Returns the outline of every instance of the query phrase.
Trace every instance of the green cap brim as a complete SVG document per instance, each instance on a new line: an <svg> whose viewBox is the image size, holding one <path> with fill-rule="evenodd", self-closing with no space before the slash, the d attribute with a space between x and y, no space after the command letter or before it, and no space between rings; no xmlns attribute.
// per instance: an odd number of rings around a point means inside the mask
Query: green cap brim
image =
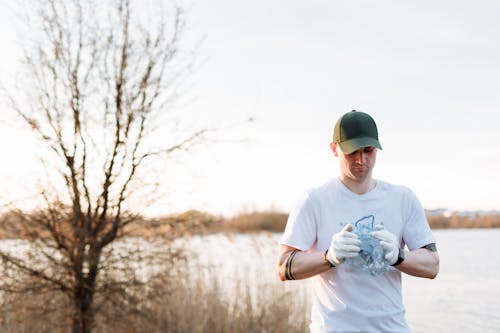
<svg viewBox="0 0 500 333"><path fill-rule="evenodd" d="M378 140L375 139L370 137L362 137L358 138L355 138L339 143L339 145L341 149L344 154L350 154L362 148L369 147L374 147L379 149L382 150L382 148Z"/></svg>

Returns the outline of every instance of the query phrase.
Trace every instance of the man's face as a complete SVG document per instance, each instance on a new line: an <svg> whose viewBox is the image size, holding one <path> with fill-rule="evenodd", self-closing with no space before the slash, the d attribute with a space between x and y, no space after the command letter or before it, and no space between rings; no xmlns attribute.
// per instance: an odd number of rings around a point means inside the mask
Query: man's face
<svg viewBox="0 0 500 333"><path fill-rule="evenodd" d="M344 176L355 181L360 182L366 180L367 178L371 178L372 170L375 164L376 160L377 149L374 147L364 147L350 154L344 154L340 148L336 143L332 143L332 150L339 159L341 172Z"/></svg>

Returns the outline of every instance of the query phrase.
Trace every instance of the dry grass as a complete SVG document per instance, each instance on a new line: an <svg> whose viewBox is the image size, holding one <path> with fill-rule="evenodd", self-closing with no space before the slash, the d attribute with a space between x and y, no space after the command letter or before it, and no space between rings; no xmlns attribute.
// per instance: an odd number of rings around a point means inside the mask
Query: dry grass
<svg viewBox="0 0 500 333"><path fill-rule="evenodd" d="M251 232L267 231L272 232L283 232L288 218L288 214L272 211L266 211L262 212L258 212L242 213L228 219L222 221L221 231L242 232L246 233Z"/></svg>
<svg viewBox="0 0 500 333"><path fill-rule="evenodd" d="M33 332L42 333L65 333L70 331L71 322L69 321L68 308L63 305L68 303L60 293L40 294L34 292L22 295L2 293L0 299L0 332L5 333L29 333Z"/></svg>
<svg viewBox="0 0 500 333"><path fill-rule="evenodd" d="M304 281L279 282L274 272L274 258L268 257L276 245L274 240L268 237L214 235L195 238L187 241L196 251L187 254L190 260L171 263L169 271L151 278L147 286L137 293L138 311L126 316L119 316L119 309L102 308L96 319L94 332L125 333L145 332L154 333L167 332L171 333L258 332L304 332L308 330L309 318L309 299L306 290L299 285ZM35 293L23 295L0 295L0 332L12 333L16 332L40 332L69 333L71 329L68 314L67 300L57 293L41 295ZM241 255L252 260L229 270L225 262L243 262L235 258L228 260L218 257L218 263L208 263L207 259L222 253L207 253L206 257L201 257L205 249L199 246L209 241L218 244L230 255L242 249L247 249ZM243 237L246 245L242 246Z"/></svg>
<svg viewBox="0 0 500 333"><path fill-rule="evenodd" d="M428 220L430 225L432 229L438 229L461 228L500 228L500 215L482 215L474 217L461 216L457 214L453 214L450 216L428 216Z"/></svg>
<svg viewBox="0 0 500 333"><path fill-rule="evenodd" d="M234 283L234 286L229 289L221 283L216 271L207 274L192 276L188 279L178 281L180 284L173 293L163 300L155 310L155 317L160 319L157 332L189 332L193 333L218 332L303 332L307 330L309 308L304 305L308 302L298 302L299 306L297 307L297 299L291 291L285 291L284 287L276 288L276 285L267 281L250 281L243 277ZM258 286L258 291L254 288Z"/></svg>

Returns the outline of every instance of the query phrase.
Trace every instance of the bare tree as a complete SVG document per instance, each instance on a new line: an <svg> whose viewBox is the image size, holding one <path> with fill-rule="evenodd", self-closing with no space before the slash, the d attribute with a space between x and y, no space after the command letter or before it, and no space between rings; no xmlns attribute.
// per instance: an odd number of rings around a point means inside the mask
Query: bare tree
<svg viewBox="0 0 500 333"><path fill-rule="evenodd" d="M149 173L157 160L188 149L203 141L209 131L206 127L175 131L178 127L171 103L176 96L176 88L187 72L190 62L180 55L179 46L185 23L182 9L174 3L170 16L158 14L145 21L143 12L128 0L47 0L37 2L36 14L29 19L34 28L31 42L25 52L23 83L17 91L7 93L11 108L20 116L47 149L40 153L45 172L39 183L41 201L37 209L28 213L17 211L10 215L10 224L21 238L29 242L24 251L15 248L0 250L3 265L0 290L27 295L46 295L44 309L66 315L74 333L90 333L96 324L96 316L106 314L115 316L132 312L146 316L143 303L139 304L137 288L145 285L148 279L144 274L154 276L150 281L158 281L159 274L149 273L139 274L130 262L146 265L153 259L158 266L166 258L175 258L174 250L159 245L145 251L142 244L128 244L129 240L118 242L132 226L140 223L142 210L155 193L156 181ZM163 128L165 116L172 117L173 127ZM60 295L66 302L49 302L51 295Z"/></svg>

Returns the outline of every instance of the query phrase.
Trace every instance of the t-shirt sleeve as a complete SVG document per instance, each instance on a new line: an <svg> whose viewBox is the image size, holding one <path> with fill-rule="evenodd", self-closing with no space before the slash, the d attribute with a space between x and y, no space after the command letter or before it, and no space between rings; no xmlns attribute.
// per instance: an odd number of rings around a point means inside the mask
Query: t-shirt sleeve
<svg viewBox="0 0 500 333"><path fill-rule="evenodd" d="M429 244L436 242L429 225L423 208L420 202L414 193L408 189L405 216L406 221L403 233L403 239L410 250L413 250Z"/></svg>
<svg viewBox="0 0 500 333"><path fill-rule="evenodd" d="M317 219L317 212L314 206L314 203L309 193L307 191L301 198L293 211L289 215L285 230L280 242L280 244L293 247L303 251L307 251L313 246L316 241Z"/></svg>

